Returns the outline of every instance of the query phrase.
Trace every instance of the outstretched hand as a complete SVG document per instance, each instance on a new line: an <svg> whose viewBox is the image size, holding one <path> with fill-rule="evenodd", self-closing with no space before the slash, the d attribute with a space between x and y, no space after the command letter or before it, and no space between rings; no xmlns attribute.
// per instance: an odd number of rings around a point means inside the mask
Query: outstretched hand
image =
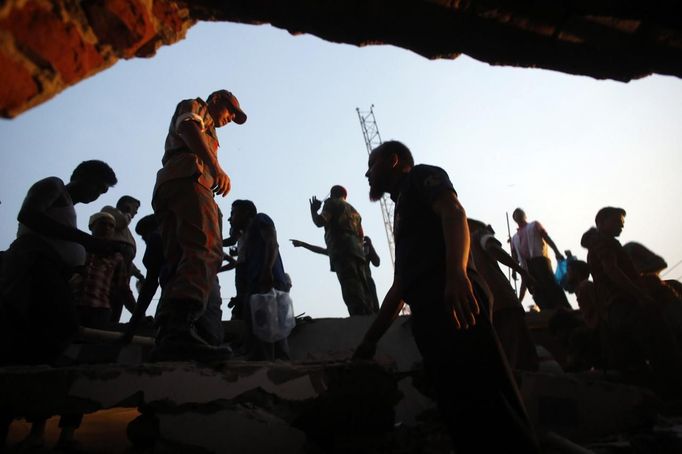
<svg viewBox="0 0 682 454"><path fill-rule="evenodd" d="M321 208L322 204L322 202L315 196L314 196L309 200L311 212L315 212L316 213Z"/></svg>
<svg viewBox="0 0 682 454"><path fill-rule="evenodd" d="M303 242L299 240L294 239L290 239L291 242L294 247L301 247L303 246Z"/></svg>
<svg viewBox="0 0 682 454"><path fill-rule="evenodd" d="M471 283L465 273L461 274L447 281L444 296L446 305L450 308L454 324L457 329L467 329L476 325L476 318L480 313L480 309L472 288Z"/></svg>

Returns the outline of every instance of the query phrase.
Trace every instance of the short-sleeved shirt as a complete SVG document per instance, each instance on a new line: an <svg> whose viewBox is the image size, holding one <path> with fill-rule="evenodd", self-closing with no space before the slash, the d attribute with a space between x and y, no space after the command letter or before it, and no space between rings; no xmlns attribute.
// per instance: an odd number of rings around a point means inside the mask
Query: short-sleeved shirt
<svg viewBox="0 0 682 454"><path fill-rule="evenodd" d="M114 254L105 256L101 255L89 254L86 261L84 278L80 295L77 301L79 305L94 308L111 308L111 300L112 290L121 289L126 285L126 268L123 257L119 252Z"/></svg>
<svg viewBox="0 0 682 454"><path fill-rule="evenodd" d="M614 260L620 269L633 283L637 284L640 280L640 276L626 251L617 239L598 233L593 239L588 250L587 261L589 265L594 281L597 297L601 303L608 307L612 301L618 298L632 299L633 296L622 290L619 287L607 274L604 269L603 262L606 260Z"/></svg>
<svg viewBox="0 0 682 454"><path fill-rule="evenodd" d="M473 258L478 272L485 281L494 297L493 312L505 309L514 308L523 308L516 295L507 278L501 270L495 258L491 257L486 248L491 241L501 247L501 243L495 238L489 227L481 228L471 234L471 254Z"/></svg>
<svg viewBox="0 0 682 454"><path fill-rule="evenodd" d="M197 123L210 150L216 157L219 144L213 120L208 110L207 104L201 98L182 100L177 106L171 120L165 144L165 151L162 161L163 167L158 173L154 193L164 183L173 179L195 177L201 185L210 190L213 186L213 177L210 171L199 157L193 153L178 133L179 126L185 121L193 121Z"/></svg>
<svg viewBox="0 0 682 454"><path fill-rule="evenodd" d="M531 259L537 257L548 257L547 245L543 238L544 228L538 221L534 221L519 228L512 239L512 244L517 255L518 260L523 268L527 270L527 262Z"/></svg>
<svg viewBox="0 0 682 454"><path fill-rule="evenodd" d="M19 222L17 233L17 238L26 235L34 235L39 237L51 246L67 267L74 268L80 267L84 265L86 260L86 249L80 244L75 242L47 236L34 231L29 227ZM60 187L60 191L67 200L67 204L63 206L52 206L45 210L45 214L57 222L72 228L77 229L77 217L73 202L62 180L56 177L49 177L36 183L37 184L47 180L52 180Z"/></svg>
<svg viewBox="0 0 682 454"><path fill-rule="evenodd" d="M243 280L248 292L252 292L257 284L266 256L266 244L265 240L261 234L262 230L275 229L274 221L265 213L258 213L250 223L240 240L240 245L238 259L238 266L240 273L240 279L244 279ZM277 247L275 262L272 269L274 287L282 291L289 286L286 278L281 257Z"/></svg>
<svg viewBox="0 0 682 454"><path fill-rule="evenodd" d="M403 299L410 305L413 296L418 297L421 289L431 286L434 282L444 285L445 279L445 241L443 235L441 220L432 209L432 205L443 192L456 193L446 172L438 167L426 165L417 165L403 177L398 194L394 196L395 207L394 212L395 260L395 273L402 286Z"/></svg>
<svg viewBox="0 0 682 454"><path fill-rule="evenodd" d="M364 235L361 223L362 220L360 215L351 204L340 198L331 198L325 201L320 217L324 218L326 222L325 229L325 241L332 271L335 271L335 263L350 257L362 260L365 260L365 255L363 243Z"/></svg>

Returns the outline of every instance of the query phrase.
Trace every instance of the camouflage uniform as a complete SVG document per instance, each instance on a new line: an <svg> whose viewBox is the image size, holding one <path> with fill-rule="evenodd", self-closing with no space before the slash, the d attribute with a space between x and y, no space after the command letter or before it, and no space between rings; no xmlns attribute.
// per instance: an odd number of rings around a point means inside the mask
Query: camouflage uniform
<svg viewBox="0 0 682 454"><path fill-rule="evenodd" d="M361 315L374 313L370 296L363 242L364 235L361 224L361 216L352 206L343 199L335 198L330 198L324 204L321 215L326 220L325 231L325 240L330 261L331 270L336 272L341 288L344 301L347 306L350 315Z"/></svg>
<svg viewBox="0 0 682 454"><path fill-rule="evenodd" d="M199 318L205 308L215 282L217 271L222 261L221 215L212 190L214 183L213 176L202 160L189 149L178 133L178 127L185 121L197 122L212 153L216 154L219 145L213 120L204 101L198 98L180 101L172 118L165 144L165 153L162 160L163 168L158 172L152 203L160 228L166 262L172 273L163 291L157 315L162 318L172 313L185 313L193 321Z"/></svg>

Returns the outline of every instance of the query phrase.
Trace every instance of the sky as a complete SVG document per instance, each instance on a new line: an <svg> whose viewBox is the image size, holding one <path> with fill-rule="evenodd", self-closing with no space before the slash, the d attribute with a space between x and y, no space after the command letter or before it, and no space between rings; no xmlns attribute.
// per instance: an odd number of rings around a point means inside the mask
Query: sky
<svg viewBox="0 0 682 454"><path fill-rule="evenodd" d="M440 166L448 172L468 215L491 224L502 242L507 239L506 213L523 206L530 220L540 220L561 250L569 249L583 260L587 252L579 246L581 234L591 226L598 209L607 205L624 207L628 212L621 242L639 241L663 257L672 268L682 260L682 216L678 208L682 198L682 79L655 75L625 84L544 70L490 66L467 57L431 61L406 50L390 46L362 47L329 43L310 35L293 36L274 27L221 23L201 23L189 30L186 40L160 49L154 58L122 61L12 120L0 120L0 249L7 248L16 235L16 216L28 188L38 179L56 175L67 181L75 165L86 159L105 159L117 173L119 183L95 203L76 206L80 228L87 231L87 217L127 193L143 201L137 219L151 212L151 193L162 156L165 137L175 105L183 99L205 96L222 87L236 94L249 120L243 125L230 124L219 130L221 164L232 179L232 192L217 201L227 219L233 199L250 199L275 221L283 263L293 282L291 293L296 313L319 317L347 316L336 276L330 272L327 258L290 245L291 237L324 246L323 230L315 227L310 218L308 200L311 196L325 197L335 183L348 188L348 201L362 214L365 233L372 238L382 260L381 267L372 269L380 300L392 282L392 271L380 206L369 201L366 178L367 153L356 110L374 109L382 140L402 140L412 151L416 162ZM223 301L234 295L233 273L220 274ZM682 279L682 265L670 270L666 278ZM138 236L137 264L142 269L143 242Z"/></svg>

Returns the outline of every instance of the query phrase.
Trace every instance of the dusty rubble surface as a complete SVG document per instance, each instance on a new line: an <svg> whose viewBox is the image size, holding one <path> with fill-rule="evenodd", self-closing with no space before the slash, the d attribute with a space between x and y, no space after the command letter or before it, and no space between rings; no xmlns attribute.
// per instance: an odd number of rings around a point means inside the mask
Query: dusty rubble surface
<svg viewBox="0 0 682 454"><path fill-rule="evenodd" d="M371 320L365 316L346 319L321 319L299 326L291 338L293 361L268 363L233 361L210 364L178 363L145 363L139 346L130 346L114 355L111 363L54 367L7 367L0 370L0 399L4 413L13 417L8 444L11 452L23 452L17 445L28 429L22 418L33 415L87 414L77 436L86 452L122 452L136 446L139 452L207 452L378 453L438 453L451 451L449 440L438 419L410 332L407 318L394 323L378 353L379 363L354 363L347 361L358 338ZM590 376L542 373L517 373L517 377L530 417L545 441L545 452L569 452L567 446L587 448L596 453L681 453L682 418L660 415L660 403L646 389L606 382ZM47 447L54 446L57 417L50 419ZM92 359L95 351L80 346L74 357Z"/></svg>

